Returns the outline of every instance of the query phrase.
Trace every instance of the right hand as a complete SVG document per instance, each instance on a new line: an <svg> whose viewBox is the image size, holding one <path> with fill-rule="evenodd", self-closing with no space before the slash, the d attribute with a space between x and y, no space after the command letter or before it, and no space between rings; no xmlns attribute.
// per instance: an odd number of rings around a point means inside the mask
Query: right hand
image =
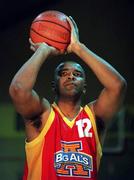
<svg viewBox="0 0 134 180"><path fill-rule="evenodd" d="M42 49L46 54L46 51L48 51L50 55L56 55L60 54L60 51L55 48L51 46L50 46L44 42L39 43L35 43L30 39L32 38L29 38L30 48L31 50L35 52L37 49Z"/></svg>

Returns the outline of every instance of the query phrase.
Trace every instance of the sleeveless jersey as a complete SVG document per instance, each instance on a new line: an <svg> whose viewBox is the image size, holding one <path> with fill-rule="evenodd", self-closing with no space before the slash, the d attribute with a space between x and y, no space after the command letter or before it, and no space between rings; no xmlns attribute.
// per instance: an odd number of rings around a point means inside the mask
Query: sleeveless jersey
<svg viewBox="0 0 134 180"><path fill-rule="evenodd" d="M51 110L49 117L43 129L37 138L30 142L26 142L25 148L26 152L26 163L24 173L23 180L83 180L87 179L92 180L97 180L97 172L99 167L100 159L102 154L101 147L98 136L96 126L95 119L90 109L87 105L83 108L82 107L80 111L76 118L71 121L64 116L56 104L53 104Z"/></svg>

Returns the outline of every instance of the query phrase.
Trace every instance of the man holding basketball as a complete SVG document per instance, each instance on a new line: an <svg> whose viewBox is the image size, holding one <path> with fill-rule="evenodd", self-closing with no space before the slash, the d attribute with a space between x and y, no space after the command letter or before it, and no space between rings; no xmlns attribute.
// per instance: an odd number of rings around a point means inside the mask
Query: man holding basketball
<svg viewBox="0 0 134 180"><path fill-rule="evenodd" d="M83 68L77 63L68 61L60 64L55 71L55 81L53 84L53 88L56 94L55 102L51 105L46 98L41 99L33 89L39 70L46 59L51 55L55 55L59 54L59 51L52 47L44 43L33 44L30 40L31 48L35 52L31 58L27 61L17 73L13 79L9 90L15 106L18 113L22 115L24 119L27 139L26 142L26 165L23 180L70 180L68 179L81 180L87 179L96 180L102 153L101 147L104 131L108 123L117 112L122 104L125 95L126 87L126 82L124 79L112 66L89 50L86 46L79 41L78 34L78 29L76 24L71 17L68 20L71 26L71 41L67 49L67 53L73 53L82 59L93 72L104 87L99 96L95 101L89 103L83 107L81 107L81 96L86 90L85 74Z"/></svg>

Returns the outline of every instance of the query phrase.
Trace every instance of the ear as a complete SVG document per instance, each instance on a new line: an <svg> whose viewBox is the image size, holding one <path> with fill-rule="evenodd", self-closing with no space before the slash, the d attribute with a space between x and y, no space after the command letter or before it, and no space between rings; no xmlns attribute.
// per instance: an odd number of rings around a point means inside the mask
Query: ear
<svg viewBox="0 0 134 180"><path fill-rule="evenodd" d="M55 93L56 87L55 82L53 80L51 83L52 91L54 91Z"/></svg>
<svg viewBox="0 0 134 180"><path fill-rule="evenodd" d="M86 89L87 85L88 84L84 83L83 94L85 94L86 93Z"/></svg>
<svg viewBox="0 0 134 180"><path fill-rule="evenodd" d="M86 94L86 89L83 89L83 94Z"/></svg>

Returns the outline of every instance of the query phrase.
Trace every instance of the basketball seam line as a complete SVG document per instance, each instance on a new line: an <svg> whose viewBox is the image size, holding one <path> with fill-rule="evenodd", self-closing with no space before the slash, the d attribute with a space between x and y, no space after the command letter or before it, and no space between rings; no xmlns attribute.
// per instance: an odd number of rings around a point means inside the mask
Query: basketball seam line
<svg viewBox="0 0 134 180"><path fill-rule="evenodd" d="M38 34L38 35L51 41L63 44L69 44L69 42L62 42L51 39L44 36L38 33L38 32L31 28L32 31Z"/></svg>
<svg viewBox="0 0 134 180"><path fill-rule="evenodd" d="M62 25L52 21L46 20L39 20L35 21L31 24L42 21L45 22L49 22L57 25L63 27L61 28L65 28L67 31L71 32L69 29Z"/></svg>

